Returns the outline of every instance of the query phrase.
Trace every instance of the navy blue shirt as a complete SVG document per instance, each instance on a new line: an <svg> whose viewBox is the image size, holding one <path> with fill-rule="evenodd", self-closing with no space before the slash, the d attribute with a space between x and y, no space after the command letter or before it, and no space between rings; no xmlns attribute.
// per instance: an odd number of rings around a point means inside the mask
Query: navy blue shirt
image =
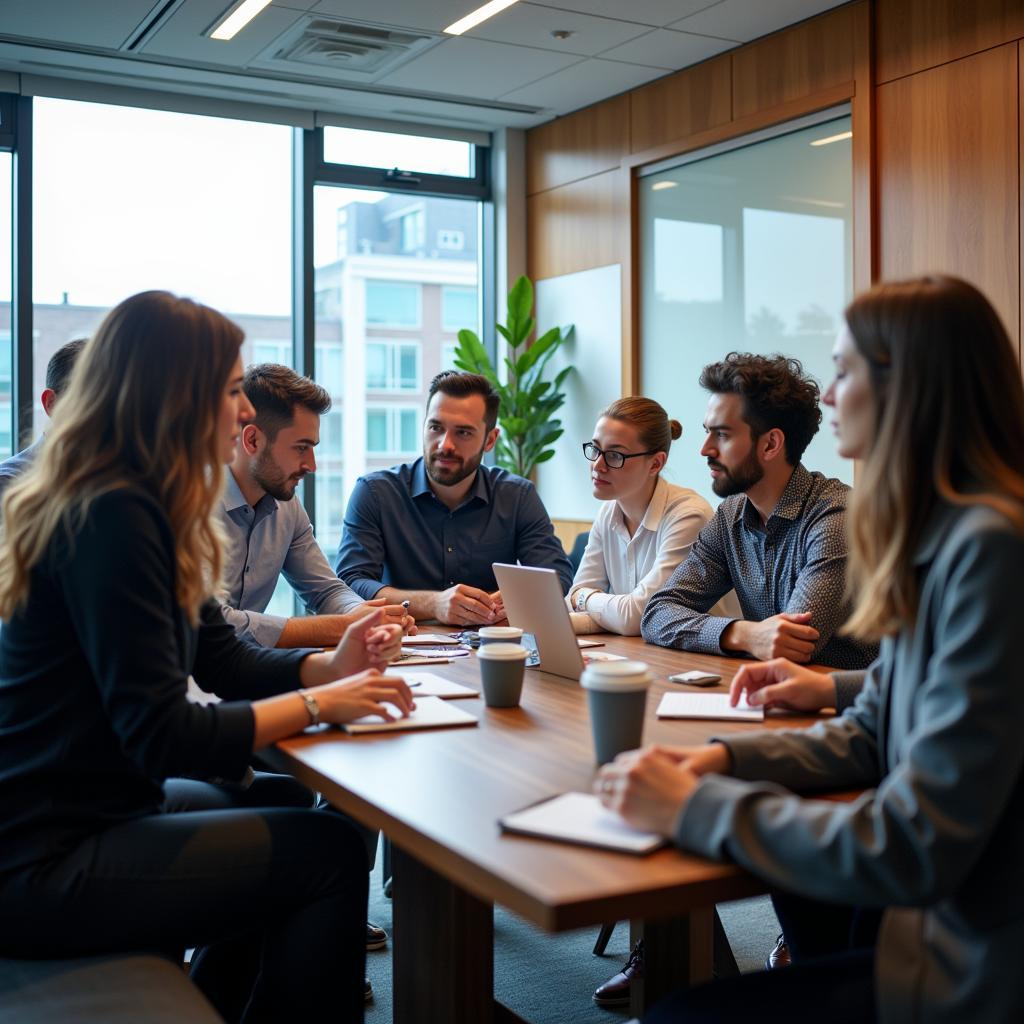
<svg viewBox="0 0 1024 1024"><path fill-rule="evenodd" d="M556 569L566 593L572 584L573 571L532 482L501 469L480 466L464 502L452 511L430 489L422 457L411 463L371 473L359 479L347 507L337 566L337 575L365 600L372 599L384 585L406 590L443 591L456 584L465 584L491 593L498 589L491 564L498 562Z"/></svg>

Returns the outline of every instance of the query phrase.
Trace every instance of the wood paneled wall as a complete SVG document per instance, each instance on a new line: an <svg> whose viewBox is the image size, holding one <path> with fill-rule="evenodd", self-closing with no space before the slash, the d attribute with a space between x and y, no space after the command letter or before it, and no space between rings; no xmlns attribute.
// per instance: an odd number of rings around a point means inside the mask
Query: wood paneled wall
<svg viewBox="0 0 1024 1024"><path fill-rule="evenodd" d="M1024 196L1024 0L860 0L529 132L529 272L539 279L616 262L623 266L623 384L629 394L637 380L635 168L849 100L854 114L854 285L859 291L874 280L938 271L959 274L974 282L991 298L1020 348L1022 249L1021 213Z"/></svg>

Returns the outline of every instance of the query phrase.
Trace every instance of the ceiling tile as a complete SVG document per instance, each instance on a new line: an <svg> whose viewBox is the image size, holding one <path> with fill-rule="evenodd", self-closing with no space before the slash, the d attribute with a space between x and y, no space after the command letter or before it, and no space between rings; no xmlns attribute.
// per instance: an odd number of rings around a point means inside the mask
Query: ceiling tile
<svg viewBox="0 0 1024 1024"><path fill-rule="evenodd" d="M648 31L648 27L621 20L597 17L566 11L558 11L531 3L517 4L474 29L468 37L547 49L562 53L591 56L628 41ZM553 38L554 31L568 31L572 33L567 40Z"/></svg>
<svg viewBox="0 0 1024 1024"><path fill-rule="evenodd" d="M480 5L476 0L321 0L312 8L316 14L329 13L340 17L392 26L413 28L439 32Z"/></svg>
<svg viewBox="0 0 1024 1024"><path fill-rule="evenodd" d="M735 46L734 41L695 35L667 29L655 29L646 35L604 52L601 57L672 70L676 70L704 60Z"/></svg>
<svg viewBox="0 0 1024 1024"><path fill-rule="evenodd" d="M504 94L499 98L504 102L524 104L546 108L560 114L567 113L646 83L665 74L662 69L647 68L636 65L592 58L519 89Z"/></svg>
<svg viewBox="0 0 1024 1024"><path fill-rule="evenodd" d="M842 4L847 0L722 0L714 5L700 12L673 22L672 28L747 42Z"/></svg>
<svg viewBox="0 0 1024 1024"><path fill-rule="evenodd" d="M626 3L621 0L530 0L531 5L538 5L618 19L654 27L666 26L682 17L701 10L711 5L716 0L630 0Z"/></svg>
<svg viewBox="0 0 1024 1024"><path fill-rule="evenodd" d="M423 92L493 99L579 61L576 55L561 55L549 51L503 44L463 37L453 37L444 41L419 57L378 80L377 85L415 90Z"/></svg>
<svg viewBox="0 0 1024 1024"><path fill-rule="evenodd" d="M187 0L141 49L148 56L159 56L240 68L253 59L299 19L307 16L301 10L272 5L246 26L233 39L225 41L215 40L203 34L225 10L225 0Z"/></svg>
<svg viewBox="0 0 1024 1024"><path fill-rule="evenodd" d="M116 49L125 41L153 10L155 0L106 0L101 4L69 3L65 0L1 0L0 35L39 39L74 45Z"/></svg>

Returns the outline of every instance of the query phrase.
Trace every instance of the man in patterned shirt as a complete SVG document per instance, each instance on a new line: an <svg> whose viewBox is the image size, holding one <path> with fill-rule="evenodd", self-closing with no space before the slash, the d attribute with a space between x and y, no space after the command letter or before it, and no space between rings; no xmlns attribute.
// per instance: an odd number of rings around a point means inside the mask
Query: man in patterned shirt
<svg viewBox="0 0 1024 1024"><path fill-rule="evenodd" d="M794 358L733 353L704 368L699 382L711 395L704 425L706 439L700 453L708 460L714 493L723 499L710 523L702 529L685 559L648 603L641 622L642 637L650 643L708 654L747 654L761 660L783 657L795 662L818 662L838 669L863 669L877 656L878 646L836 633L850 611L844 599L847 548L845 517L849 486L806 469L799 461L820 425L819 388ZM853 702L859 690L861 674L822 675L818 691L801 683L785 683L759 691L763 699L810 710L834 705L838 711ZM628 1003L632 980L643 973L643 942L634 947L625 967L596 990L593 1001L606 1006ZM814 914L814 906L803 900L772 897L783 927ZM710 614L716 602L734 588L744 617L739 619ZM779 936L765 963L769 970L790 963L784 934Z"/></svg>
<svg viewBox="0 0 1024 1024"><path fill-rule="evenodd" d="M708 460L714 492L723 499L710 523L701 531L688 556L648 604L641 623L643 639L658 645L711 654L748 654L760 660L784 657L796 662L819 662L839 669L863 669L876 657L877 647L837 633L849 611L844 600L846 554L845 513L849 489L843 482L806 470L799 460L820 424L819 389L794 358L731 353L723 361L704 367L700 384L711 394L704 426L706 439L700 453ZM708 614L711 607L732 588L736 593L744 618L734 619ZM821 705L849 703L856 693L836 693L829 677L824 677Z"/></svg>

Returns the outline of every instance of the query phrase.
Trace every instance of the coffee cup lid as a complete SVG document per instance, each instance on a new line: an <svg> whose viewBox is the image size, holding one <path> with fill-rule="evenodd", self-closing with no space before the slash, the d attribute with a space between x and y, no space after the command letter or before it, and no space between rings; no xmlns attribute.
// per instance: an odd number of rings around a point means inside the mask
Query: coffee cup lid
<svg viewBox="0 0 1024 1024"><path fill-rule="evenodd" d="M480 647L477 651L477 657L481 659L494 660L526 660L529 652L519 644L505 643L493 643Z"/></svg>
<svg viewBox="0 0 1024 1024"><path fill-rule="evenodd" d="M520 627L500 626L485 626L478 629L478 633L481 637L488 638L518 638L523 635L523 631Z"/></svg>
<svg viewBox="0 0 1024 1024"><path fill-rule="evenodd" d="M580 680L581 686L588 689L607 692L628 692L646 690L649 686L652 678L648 665L641 661L624 660L607 662L591 662L585 669Z"/></svg>

